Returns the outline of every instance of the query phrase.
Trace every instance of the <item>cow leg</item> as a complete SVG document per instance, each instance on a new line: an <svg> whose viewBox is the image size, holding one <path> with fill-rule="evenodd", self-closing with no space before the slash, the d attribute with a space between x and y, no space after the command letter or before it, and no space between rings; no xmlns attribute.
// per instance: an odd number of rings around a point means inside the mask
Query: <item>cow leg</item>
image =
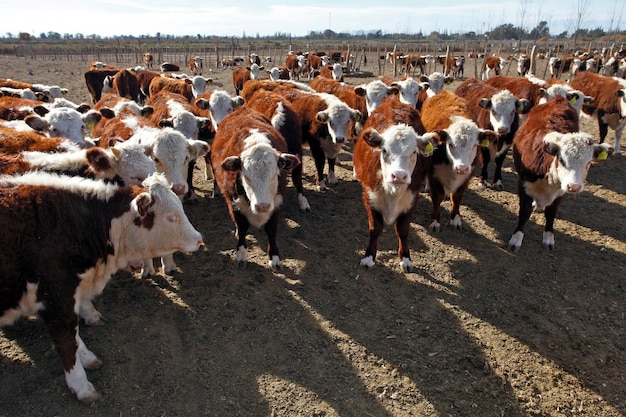
<svg viewBox="0 0 626 417"><path fill-rule="evenodd" d="M188 202L198 202L198 197L194 190L193 183L193 175L196 163L195 159L188 162L187 177L188 190L183 199Z"/></svg>
<svg viewBox="0 0 626 417"><path fill-rule="evenodd" d="M323 150L320 144L310 144L310 150L314 160L316 168L316 187L318 191L323 191L327 189L324 179L323 175L325 164L326 158Z"/></svg>
<svg viewBox="0 0 626 417"><path fill-rule="evenodd" d="M384 221L381 213L372 209L367 200L365 203L368 215L369 229L369 242L366 250L365 257L360 260L360 265L369 268L374 267L377 252L377 248L379 239L384 227ZM364 196L364 200L369 197Z"/></svg>
<svg viewBox="0 0 626 417"><path fill-rule="evenodd" d="M463 195L468 186L468 182L465 182L457 191L450 194L451 205L450 220L450 226L455 228L460 231L462 227L462 222L460 214L460 208Z"/></svg>
<svg viewBox="0 0 626 417"><path fill-rule="evenodd" d="M301 212L311 212L311 208L306 198L303 193L302 173L303 171L302 164L298 164L297 166L292 169L291 176L292 182L297 192L298 207ZM298 155L300 158L302 161L302 156Z"/></svg>
<svg viewBox="0 0 626 417"><path fill-rule="evenodd" d="M328 173L328 180L329 184L333 185L337 185L338 181L335 175L335 168L336 158L327 158L329 170Z"/></svg>
<svg viewBox="0 0 626 417"><path fill-rule="evenodd" d="M156 272L154 266L152 257L148 259L144 259L143 261L143 265L142 272L141 274L143 278L156 275Z"/></svg>
<svg viewBox="0 0 626 417"><path fill-rule="evenodd" d="M544 248L549 249L554 249L555 245L554 234L554 221L563 197L562 196L555 199L552 204L546 207L544 214L546 223L543 234L543 244Z"/></svg>
<svg viewBox="0 0 626 417"><path fill-rule="evenodd" d="M429 226L430 232L440 231L441 226L440 224L441 208L441 204L445 197L444 189L442 184L437 181L435 181L431 178L429 178L429 185L430 193L432 204L431 217L431 221Z"/></svg>
<svg viewBox="0 0 626 417"><path fill-rule="evenodd" d="M247 263L247 259L248 255L247 250L246 236L250 224L245 215L238 211L234 211L234 215L236 226L236 236L238 240L235 259L239 266L245 266Z"/></svg>
<svg viewBox="0 0 626 417"><path fill-rule="evenodd" d="M518 252L521 246L524 236L524 229L526 224L530 218L533 210L533 198L525 193L521 179L518 183L519 206L518 223L514 233L508 243L508 248L516 252Z"/></svg>
<svg viewBox="0 0 626 417"><path fill-rule="evenodd" d="M164 273L169 273L173 272L177 270L177 266L174 260L173 255L174 254L169 254L161 257L162 268L163 268Z"/></svg>
<svg viewBox="0 0 626 417"><path fill-rule="evenodd" d="M83 318L87 325L96 326L100 326L104 325L103 317L99 311L95 308L91 300L83 300L79 302L79 317Z"/></svg>
<svg viewBox="0 0 626 417"><path fill-rule="evenodd" d="M488 167L491 157L489 148L485 147L480 147L480 151L482 155L482 164L481 171L479 179L479 186L488 186Z"/></svg>
<svg viewBox="0 0 626 417"><path fill-rule="evenodd" d="M500 191L504 190L504 187L502 183L502 167L508 153L512 144L513 134L508 134L502 138L502 142L499 146L498 152L494 159L495 170L494 174L493 187L495 190Z"/></svg>
<svg viewBox="0 0 626 417"><path fill-rule="evenodd" d="M400 265L404 272L411 272L413 268L412 262L410 258L410 253L408 243L408 236L409 234L411 221L413 217L415 205L412 209L399 215L395 224L395 230L398 240L398 253L400 260Z"/></svg>
<svg viewBox="0 0 626 417"><path fill-rule="evenodd" d="M53 345L60 356L64 367L66 383L71 392L75 394L78 400L85 403L91 403L99 399L100 395L88 380L85 369L95 369L102 364L93 353L88 350L78 335L78 316L74 313L71 301L58 304L54 301L48 304L45 309L41 311L40 315L52 340ZM70 296L69 300L74 300Z"/></svg>
<svg viewBox="0 0 626 417"><path fill-rule="evenodd" d="M597 116L599 129L599 135L600 143L604 143L604 141L608 133L608 124L602 120L604 116L604 112L602 110L598 110L597 112Z"/></svg>
<svg viewBox="0 0 626 417"><path fill-rule="evenodd" d="M268 239L268 245L267 249L269 260L269 265L271 269L276 270L280 269L281 265L280 257L276 239L278 223L279 218L280 210L275 210L272 215L269 219L264 226L265 231Z"/></svg>

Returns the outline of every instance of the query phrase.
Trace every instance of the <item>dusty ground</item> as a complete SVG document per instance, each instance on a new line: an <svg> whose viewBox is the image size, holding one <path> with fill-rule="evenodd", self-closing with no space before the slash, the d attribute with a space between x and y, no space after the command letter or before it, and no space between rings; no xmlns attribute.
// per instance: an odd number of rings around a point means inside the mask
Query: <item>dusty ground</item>
<svg viewBox="0 0 626 417"><path fill-rule="evenodd" d="M127 273L117 273L95 304L107 319L105 327L81 327L81 334L89 348L104 360L105 365L88 376L104 398L91 406L82 405L67 390L60 362L39 319L24 320L0 331L0 416L382 416L626 416L626 181L626 158L615 156L591 168L586 189L581 195L565 197L556 222L556 250L546 251L541 246L542 216L533 214L521 251L515 255L504 249L516 224L518 206L510 158L506 161L503 193L471 186L463 202L464 229L430 234L426 229L430 208L428 195L422 195L410 238L415 273L402 273L396 261L397 242L391 227L383 233L377 265L369 271L358 266L367 241L367 222L358 182L353 181L350 148L344 150L338 170L340 184L323 193L314 192L311 158L305 157L305 181L313 213L303 214L297 210L294 190L290 187L278 236L285 268L276 274L267 267L264 232L255 229L250 236L251 256L247 268L239 269L233 261L234 231L223 200L208 197L212 187L196 171L200 203L186 206L191 221L205 236L206 246L194 255L176 254L179 272L146 279ZM1 58L0 76L69 87L69 99L80 102L89 99L82 75L89 63L57 61L53 62ZM229 72L212 72L216 87L233 91ZM586 121L582 129L597 132L595 123ZM347 83L367 82L369 78L347 78Z"/></svg>

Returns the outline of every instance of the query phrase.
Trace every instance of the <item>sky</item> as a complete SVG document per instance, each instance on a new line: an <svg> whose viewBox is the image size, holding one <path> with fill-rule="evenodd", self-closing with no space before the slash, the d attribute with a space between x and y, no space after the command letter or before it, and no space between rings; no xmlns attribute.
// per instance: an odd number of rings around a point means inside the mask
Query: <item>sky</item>
<svg viewBox="0 0 626 417"><path fill-rule="evenodd" d="M210 35L236 37L270 36L279 33L298 37L328 29L338 33L368 33L380 30L384 33L429 34L434 31L442 33L488 32L499 25L510 23L530 31L541 21L546 21L552 35L573 31L578 10L585 12L580 25L583 29L601 28L606 31L626 28L626 7L622 0L485 0L479 1L445 0L415 1L395 0L388 4L385 0L321 0L309 1L295 0L251 1L229 0L214 1L180 0L67 0L60 1L29 0L23 3L14 1L9 18L3 19L0 37L11 33L14 38L22 31L37 37L42 33L97 35L104 37L113 37L118 35L139 36L171 35L182 36Z"/></svg>

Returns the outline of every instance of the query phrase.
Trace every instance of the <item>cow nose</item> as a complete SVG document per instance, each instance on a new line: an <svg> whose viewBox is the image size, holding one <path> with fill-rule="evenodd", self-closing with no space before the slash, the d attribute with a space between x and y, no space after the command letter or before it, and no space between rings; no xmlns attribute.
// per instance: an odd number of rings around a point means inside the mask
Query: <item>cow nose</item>
<svg viewBox="0 0 626 417"><path fill-rule="evenodd" d="M567 185L567 191L571 193L577 193L581 192L582 188L582 185L578 184L573 184L571 183Z"/></svg>
<svg viewBox="0 0 626 417"><path fill-rule="evenodd" d="M336 137L335 142L338 143L344 143L345 141L345 137Z"/></svg>
<svg viewBox="0 0 626 417"><path fill-rule="evenodd" d="M180 196L180 195L184 195L186 189L186 185L184 184L176 184L172 186L172 191L173 189L174 193Z"/></svg>
<svg viewBox="0 0 626 417"><path fill-rule="evenodd" d="M467 174L469 171L469 166L465 165L460 165L456 167L456 173L459 174Z"/></svg>
<svg viewBox="0 0 626 417"><path fill-rule="evenodd" d="M498 134L501 135L509 133L509 128L507 127L499 127L498 130Z"/></svg>
<svg viewBox="0 0 626 417"><path fill-rule="evenodd" d="M393 172L395 173L391 173L391 178L393 183L404 183L406 182L408 178L408 174L405 172Z"/></svg>
<svg viewBox="0 0 626 417"><path fill-rule="evenodd" d="M258 203L254 205L257 212L267 212L270 210L271 206L269 203Z"/></svg>

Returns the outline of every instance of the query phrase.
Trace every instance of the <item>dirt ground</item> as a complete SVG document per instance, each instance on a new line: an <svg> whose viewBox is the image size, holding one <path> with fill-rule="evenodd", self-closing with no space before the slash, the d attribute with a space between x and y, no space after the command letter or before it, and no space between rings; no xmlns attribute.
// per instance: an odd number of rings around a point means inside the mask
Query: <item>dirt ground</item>
<svg viewBox="0 0 626 417"><path fill-rule="evenodd" d="M239 268L232 259L236 242L224 200L210 197L212 184L203 180L199 166L195 176L200 202L185 207L193 224L204 236L206 245L194 254L175 254L179 272L142 279L139 274L117 273L95 303L106 319L105 327L79 327L86 345L105 362L102 368L87 374L104 399L87 407L76 400L66 387L61 364L39 319L23 320L0 331L0 416L120 416L339 416L343 417L468 416L626 416L626 157L616 155L590 168L585 191L579 196L566 196L555 223L556 249L549 252L541 246L543 219L538 213L531 217L522 249L516 255L505 249L517 221L516 177L507 158L504 175L505 192L479 188L473 181L460 209L465 227L459 231L447 228L433 235L427 229L431 200L422 193L409 240L415 272L403 274L396 258L397 242L392 228L387 227L381 239L377 265L369 271L358 266L369 236L360 185L353 179L350 147L339 156L339 184L324 192L315 192L312 158L305 154L305 186L312 213L298 212L295 192L290 183L277 238L284 264L281 272L272 272L267 265L265 232L254 228L249 236L250 256L247 268ZM88 62L48 62L0 57L0 77L69 87L68 99L78 102L90 101L83 78ZM212 88L223 88L233 94L230 70L204 73L215 80ZM346 77L348 84L369 82L377 70L371 66L369 77ZM584 120L582 129L597 134L596 122ZM609 131L608 142L613 143L614 133Z"/></svg>

